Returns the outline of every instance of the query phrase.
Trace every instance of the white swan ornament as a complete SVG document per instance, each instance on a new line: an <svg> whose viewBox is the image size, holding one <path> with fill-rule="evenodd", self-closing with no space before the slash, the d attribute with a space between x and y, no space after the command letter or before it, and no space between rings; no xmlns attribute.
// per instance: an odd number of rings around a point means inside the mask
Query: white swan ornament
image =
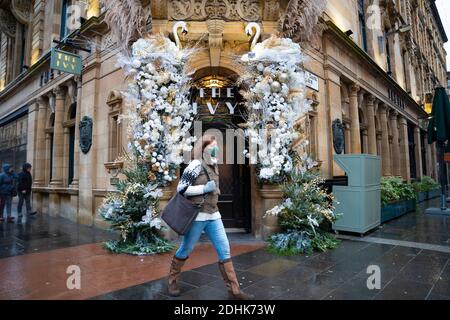
<svg viewBox="0 0 450 320"><path fill-rule="evenodd" d="M184 35L188 33L187 25L184 21L180 21L176 23L175 23L172 30L176 44L179 49L182 49L182 47L180 39L178 33L179 29L181 29L181 31Z"/></svg>
<svg viewBox="0 0 450 320"><path fill-rule="evenodd" d="M259 24L255 22L251 22L249 23L248 23L245 29L246 34L250 37L251 37L254 35L251 45L250 49L253 50L257 43L261 35L261 28Z"/></svg>
<svg viewBox="0 0 450 320"><path fill-rule="evenodd" d="M251 51L243 55L242 58L243 61L248 62L248 61L256 58L256 54L253 50L258 42L259 39L261 35L261 28L259 24L254 22L250 22L252 23L248 23L245 29L247 36L252 37L253 35L253 39L250 47Z"/></svg>

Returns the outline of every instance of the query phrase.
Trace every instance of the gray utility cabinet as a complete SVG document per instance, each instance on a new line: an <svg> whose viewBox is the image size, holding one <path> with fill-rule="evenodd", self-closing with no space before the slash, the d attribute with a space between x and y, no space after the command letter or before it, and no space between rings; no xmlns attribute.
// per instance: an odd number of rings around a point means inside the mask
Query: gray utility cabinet
<svg viewBox="0 0 450 320"><path fill-rule="evenodd" d="M335 202L336 212L343 214L339 220L332 226L335 231L343 231L363 234L370 230L379 226L381 218L381 162L379 156L363 154L353 154L351 155L335 155L334 160L346 173L348 177L348 186L333 186L333 191L335 198Z"/></svg>

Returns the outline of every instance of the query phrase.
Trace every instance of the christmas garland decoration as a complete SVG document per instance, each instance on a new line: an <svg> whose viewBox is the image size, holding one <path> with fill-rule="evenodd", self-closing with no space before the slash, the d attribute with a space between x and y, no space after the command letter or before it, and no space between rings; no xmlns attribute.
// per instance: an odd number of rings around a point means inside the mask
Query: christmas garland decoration
<svg viewBox="0 0 450 320"><path fill-rule="evenodd" d="M303 66L304 56L301 51L300 45L287 38L272 37L256 45L253 50L242 58L248 72L239 79L247 87L242 92L246 105L248 116L245 133L249 140L250 150L245 151L252 164L257 162L257 174L260 182L281 185L284 197L280 204L267 211L266 215L277 216L282 231L268 238L268 251L284 255L310 253L314 250L324 251L336 247L339 242L325 230L326 224L335 222L339 215L335 214L333 204L333 196L326 193L321 187L324 181L310 170L317 165L306 153L308 142L305 132L298 132L299 123L306 119L310 108L310 101L305 97L306 89L305 72Z"/></svg>
<svg viewBox="0 0 450 320"><path fill-rule="evenodd" d="M165 252L172 249L173 245L165 240L160 233L162 228L158 206L159 201L163 194L162 189L176 179L177 170L183 161L183 152L192 150L193 138L187 138L195 116L193 107L189 102L190 79L184 69L187 59L192 51L180 49L169 39L160 35L137 40L132 46L131 54L119 57L119 63L130 80L128 89L124 94L128 112L120 118L128 122L129 152L127 162L129 166L122 172L127 178L118 184L118 192L108 196L99 212L105 220L110 222L113 229L120 231L120 240L107 242L106 247L114 252L123 252L133 254L151 254Z"/></svg>
<svg viewBox="0 0 450 320"><path fill-rule="evenodd" d="M248 117L245 131L251 148L245 152L251 163L257 163L258 178L263 183L281 183L286 181L295 166L299 166L303 172L310 169L316 164L304 153L298 159L298 154L292 150L292 143L299 138L299 134L294 130L296 119L303 118L310 109L310 102L305 97L306 90L305 79L305 74L302 64L304 57L298 44L287 38L279 38L274 36L256 45L250 53L244 55L242 59L246 66L247 71L239 80L247 88L241 92L247 109ZM304 139L297 144L299 149L306 148L308 140Z"/></svg>

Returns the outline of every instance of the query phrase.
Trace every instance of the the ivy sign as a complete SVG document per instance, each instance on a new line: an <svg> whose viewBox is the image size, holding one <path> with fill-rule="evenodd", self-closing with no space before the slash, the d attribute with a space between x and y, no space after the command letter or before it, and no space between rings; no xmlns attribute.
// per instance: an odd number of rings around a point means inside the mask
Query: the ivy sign
<svg viewBox="0 0 450 320"><path fill-rule="evenodd" d="M52 48L51 53L51 69L53 69L68 73L79 75L81 74L82 64L81 56L54 48Z"/></svg>

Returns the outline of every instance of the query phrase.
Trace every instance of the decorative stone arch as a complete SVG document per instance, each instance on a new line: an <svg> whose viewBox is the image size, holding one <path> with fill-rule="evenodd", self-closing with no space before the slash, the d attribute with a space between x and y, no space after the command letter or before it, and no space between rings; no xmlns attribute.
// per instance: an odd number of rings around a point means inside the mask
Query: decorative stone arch
<svg viewBox="0 0 450 320"><path fill-rule="evenodd" d="M358 108L359 118L360 125L365 127L366 125L367 127L367 121L364 110L362 108Z"/></svg>
<svg viewBox="0 0 450 320"><path fill-rule="evenodd" d="M65 117L65 121L69 121L75 119L76 117L77 107L77 103L75 102L73 103L71 103L67 109Z"/></svg>
<svg viewBox="0 0 450 320"><path fill-rule="evenodd" d="M193 81L197 81L209 75L216 75L224 77L228 77L231 79L237 78L239 74L238 70L226 67L222 67L216 68L212 73L212 70L209 65L205 66L206 67L196 69L193 73L192 79Z"/></svg>
<svg viewBox="0 0 450 320"><path fill-rule="evenodd" d="M16 19L21 23L23 24L27 24L31 23L32 19L32 12L33 6L32 1L28 0L11 0L11 11Z"/></svg>
<svg viewBox="0 0 450 320"><path fill-rule="evenodd" d="M46 127L46 129L53 129L54 127L55 117L55 113L53 112L51 112L47 120Z"/></svg>
<svg viewBox="0 0 450 320"><path fill-rule="evenodd" d="M368 125L366 116L364 110L360 107L358 111L359 112L360 130L361 152L364 153L368 153Z"/></svg>
<svg viewBox="0 0 450 320"><path fill-rule="evenodd" d="M200 52L196 54L194 58L190 59L188 63L188 73L194 74L193 79L195 80L199 78L204 75L211 74L214 70L222 72L226 70L230 74L239 75L242 70L239 66L235 61L236 57L232 57L231 55L222 55L220 62L220 66L213 69L211 66L209 58L209 54L205 51L204 53Z"/></svg>

